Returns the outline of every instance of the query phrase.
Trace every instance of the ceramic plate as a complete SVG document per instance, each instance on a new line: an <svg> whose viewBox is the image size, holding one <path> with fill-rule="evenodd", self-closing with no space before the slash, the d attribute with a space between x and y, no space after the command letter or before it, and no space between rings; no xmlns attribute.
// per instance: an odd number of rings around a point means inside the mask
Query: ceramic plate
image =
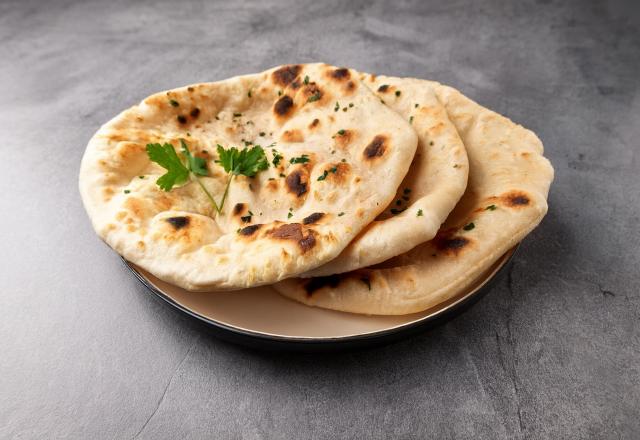
<svg viewBox="0 0 640 440"><path fill-rule="evenodd" d="M419 313L399 316L368 316L310 307L285 298L268 286L226 293L198 293L190 292L160 280L132 263L124 261L137 278L152 292L181 312L199 321L217 336L230 341L258 348L309 351L341 349L368 346L385 343L434 326L473 303L489 290L491 285L506 269L516 250L517 246L506 253L465 291L440 305Z"/></svg>

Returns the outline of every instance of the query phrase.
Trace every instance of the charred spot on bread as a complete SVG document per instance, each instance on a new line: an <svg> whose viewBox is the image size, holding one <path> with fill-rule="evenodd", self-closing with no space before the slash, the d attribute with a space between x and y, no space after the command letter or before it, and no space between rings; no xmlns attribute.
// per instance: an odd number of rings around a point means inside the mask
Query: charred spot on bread
<svg viewBox="0 0 640 440"><path fill-rule="evenodd" d="M383 85L382 85L376 90L381 93L386 93L388 91L389 87L389 85L385 84Z"/></svg>
<svg viewBox="0 0 640 440"><path fill-rule="evenodd" d="M530 199L527 194L521 191L513 191L502 196L502 198L509 207L523 207L529 205Z"/></svg>
<svg viewBox="0 0 640 440"><path fill-rule="evenodd" d="M200 109L196 107L190 111L190 116L194 119L195 119L199 116L200 112Z"/></svg>
<svg viewBox="0 0 640 440"><path fill-rule="evenodd" d="M244 210L246 206L244 203L237 203L234 207L232 211L233 215L236 216L243 214Z"/></svg>
<svg viewBox="0 0 640 440"><path fill-rule="evenodd" d="M307 236L298 241L298 244L303 252L305 252L311 249L315 246L316 242L313 232L310 231Z"/></svg>
<svg viewBox="0 0 640 440"><path fill-rule="evenodd" d="M382 135L376 135L372 141L364 148L363 154L366 159L372 159L383 156L386 150L387 146L387 137Z"/></svg>
<svg viewBox="0 0 640 440"><path fill-rule="evenodd" d="M497 196L493 196L486 199L485 200L486 205L494 206L491 210L495 210L495 205L508 207L509 208L519 209L528 207L531 203L531 199L529 195L523 191L519 190L512 190ZM481 207L483 208L478 208L478 212L484 210L486 206Z"/></svg>
<svg viewBox="0 0 640 440"><path fill-rule="evenodd" d="M274 111L277 116L283 117L287 115L292 109L294 104L292 99L289 95L284 95L275 103L274 107Z"/></svg>
<svg viewBox="0 0 640 440"><path fill-rule="evenodd" d="M313 231L308 229L306 237L303 233L302 225L299 223L291 223L289 224L283 224L270 232L272 237L278 239L295 241L298 245L303 253L306 252L315 246L316 242Z"/></svg>
<svg viewBox="0 0 640 440"><path fill-rule="evenodd" d="M309 129L313 129L317 128L320 124L320 120L317 118L315 118L309 125Z"/></svg>
<svg viewBox="0 0 640 440"><path fill-rule="evenodd" d="M298 169L293 171L286 177L285 181L288 191L294 194L299 197L306 193L308 189L307 185L308 183L308 177L301 167Z"/></svg>
<svg viewBox="0 0 640 440"><path fill-rule="evenodd" d="M293 239L297 240L302 238L302 226L298 223L286 223L279 226L271 232L272 236L276 238L287 239Z"/></svg>
<svg viewBox="0 0 640 440"><path fill-rule="evenodd" d="M304 218L302 222L305 225L313 224L317 222L325 216L325 214L320 212L316 212Z"/></svg>
<svg viewBox="0 0 640 440"><path fill-rule="evenodd" d="M339 80L337 81L348 80L351 76L351 74L348 68L339 68L332 70L329 72L329 76L334 79Z"/></svg>
<svg viewBox="0 0 640 440"><path fill-rule="evenodd" d="M252 235L262 227L262 224L257 224L253 225L247 226L239 230L238 233L242 236L250 236Z"/></svg>
<svg viewBox="0 0 640 440"><path fill-rule="evenodd" d="M288 65L282 67L278 69L272 73L272 78L275 83L282 86L286 86L293 82L299 74L302 68L300 65Z"/></svg>
<svg viewBox="0 0 640 440"><path fill-rule="evenodd" d="M178 230L188 226L190 222L190 217L184 216L177 216L175 217L170 217L165 219L165 221L171 225L176 230Z"/></svg>
<svg viewBox="0 0 640 440"><path fill-rule="evenodd" d="M451 228L446 230L439 232L433 240L436 249L442 253L456 256L467 248L471 244L471 240L468 238L456 235L454 234L459 228Z"/></svg>

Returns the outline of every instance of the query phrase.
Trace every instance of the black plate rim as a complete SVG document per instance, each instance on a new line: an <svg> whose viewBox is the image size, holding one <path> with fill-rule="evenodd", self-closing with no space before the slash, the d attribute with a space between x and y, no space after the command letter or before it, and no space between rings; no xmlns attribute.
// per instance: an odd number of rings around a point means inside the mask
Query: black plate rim
<svg viewBox="0 0 640 440"><path fill-rule="evenodd" d="M369 347L375 345L382 345L435 327L461 313L487 294L498 279L502 277L512 262L521 244L516 244L504 263L480 288L444 309L409 323L383 330L356 335L311 338L299 337L290 337L268 334L235 327L203 316L178 303L152 284L125 259L121 257L123 263L135 277L150 292L177 311L187 316L199 324L207 331L215 336L227 341L253 348L280 351L330 351L346 349Z"/></svg>

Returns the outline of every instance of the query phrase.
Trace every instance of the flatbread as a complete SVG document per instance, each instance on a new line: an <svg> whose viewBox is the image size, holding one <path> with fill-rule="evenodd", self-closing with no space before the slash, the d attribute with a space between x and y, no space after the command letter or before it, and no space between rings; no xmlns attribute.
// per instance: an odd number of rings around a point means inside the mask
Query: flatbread
<svg viewBox="0 0 640 440"><path fill-rule="evenodd" d="M361 74L362 81L383 100L385 104L411 123L418 136L418 147L409 171L399 188L393 201L378 218L363 230L336 259L302 276L307 277L328 275L346 272L380 263L408 251L414 247L433 238L464 192L467 184L468 162L463 143L432 88L425 86L423 80Z"/></svg>
<svg viewBox="0 0 640 440"><path fill-rule="evenodd" d="M359 79L356 71L319 64L281 66L261 73L210 83L198 84L152 95L102 126L89 142L81 167L79 186L85 207L99 236L124 257L166 281L190 290L230 290L270 283L308 271L336 257L352 239L390 203L408 169L416 149L417 137L407 121L385 106ZM222 215L217 215L203 190L193 181L165 193L154 182L166 171L150 161L145 150L146 143L171 142L178 151L180 138L185 140L194 155L206 159L210 176L199 179L219 202L228 178L222 167L214 163L217 143L226 147L259 144L266 148L268 161L277 163L254 177L237 176L231 185ZM291 159L305 156L310 160L305 163L291 163ZM278 164L276 154L282 155Z"/></svg>
<svg viewBox="0 0 640 440"><path fill-rule="evenodd" d="M344 274L308 279L296 279L286 280L274 286L281 294L309 305L356 313L387 315L401 315L425 310L450 298L467 287L494 262L538 225L547 211L547 197L550 184L553 179L553 169L548 160L543 157L543 146L535 134L504 117L475 103L453 88L425 81L423 86L433 88L459 133L465 145L469 161L469 182L465 194L434 239L380 265Z"/></svg>

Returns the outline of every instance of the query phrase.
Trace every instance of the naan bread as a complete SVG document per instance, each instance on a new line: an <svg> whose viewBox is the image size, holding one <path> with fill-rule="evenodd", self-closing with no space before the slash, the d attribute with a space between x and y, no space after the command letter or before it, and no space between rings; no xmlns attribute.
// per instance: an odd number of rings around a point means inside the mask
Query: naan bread
<svg viewBox="0 0 640 440"><path fill-rule="evenodd" d="M409 122L382 104L352 70L320 64L282 66L262 73L185 87L153 95L109 121L91 138L81 165L79 186L84 203L97 233L121 255L160 278L190 290L230 290L270 283L308 271L336 257L350 241L390 203L414 156L418 139ZM179 139L184 139L194 154L207 160L209 176L200 179L219 202L228 176L214 161L217 143L226 147L259 144L265 148L269 161L277 164L251 178L238 175L231 185L223 213L217 217L203 190L193 181L165 193L154 182L166 171L150 161L145 150L146 143L171 142L179 152ZM307 154L307 163L291 163L291 159L302 157Z"/></svg>
<svg viewBox="0 0 640 440"><path fill-rule="evenodd" d="M469 161L469 182L465 194L434 239L380 265L339 275L308 279L294 279L286 280L273 286L282 294L309 305L356 313L388 315L406 314L425 310L450 298L468 286L494 262L538 225L547 211L547 194L553 175L553 168L543 156L543 146L534 133L479 105L452 88L425 80L424 87L433 88L459 133L465 145Z"/></svg>
<svg viewBox="0 0 640 440"><path fill-rule="evenodd" d="M419 244L431 240L465 191L468 174L468 162L464 146L455 128L431 87L425 87L424 80L399 78L361 74L362 81L383 100L385 104L411 123L418 136L418 148L408 173L400 186L394 199L384 212L352 241L348 247L334 260L302 276L306 277L321 276L346 272L380 263L408 251Z"/></svg>

